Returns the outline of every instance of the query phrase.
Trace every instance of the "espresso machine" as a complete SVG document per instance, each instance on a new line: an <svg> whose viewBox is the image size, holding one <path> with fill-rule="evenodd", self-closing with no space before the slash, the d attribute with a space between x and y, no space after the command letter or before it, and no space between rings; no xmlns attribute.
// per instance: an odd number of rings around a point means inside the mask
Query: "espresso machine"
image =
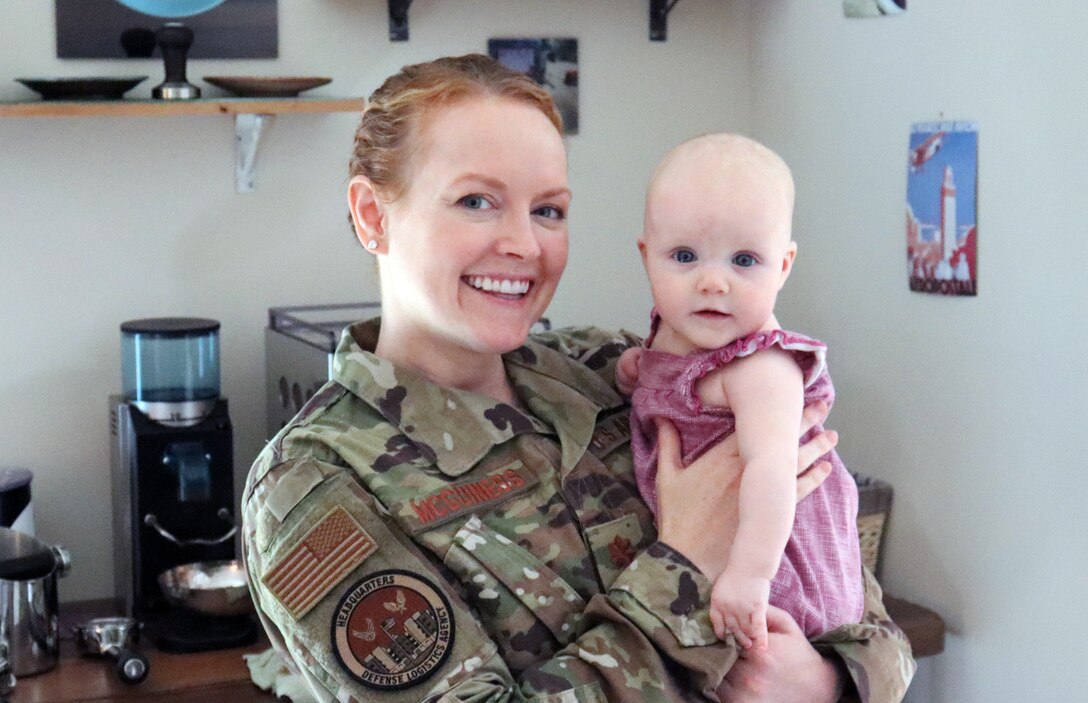
<svg viewBox="0 0 1088 703"><path fill-rule="evenodd" d="M133 320L121 324L122 394L110 397L111 463L116 594L126 614L143 621L145 634L163 651L188 652L239 646L256 641L256 624L249 615L211 616L181 608L168 601L159 584L160 575L181 565L234 560L238 520L234 492L232 429L226 398L220 397L218 322L210 319L170 317Z"/></svg>

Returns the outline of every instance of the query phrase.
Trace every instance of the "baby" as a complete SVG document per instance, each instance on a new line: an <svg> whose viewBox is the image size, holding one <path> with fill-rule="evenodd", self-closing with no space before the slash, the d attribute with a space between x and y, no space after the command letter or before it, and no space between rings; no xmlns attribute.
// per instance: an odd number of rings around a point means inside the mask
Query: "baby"
<svg viewBox="0 0 1088 703"><path fill-rule="evenodd" d="M795 188L789 168L773 151L743 136L716 133L690 140L673 149L657 168L648 187L643 235L638 243L655 301L650 334L642 349L628 350L620 359L617 380L621 389L632 390L632 446L639 489L656 515L657 416L671 420L680 432L684 465L734 431L745 466L739 489L739 524L725 570L713 587L710 615L719 638L730 632L741 646L763 648L767 642L767 602L788 611L810 638L859 620L863 612L863 581L856 524L857 485L833 451L828 457L834 469L819 489L795 505L795 471L802 407L818 400L833 402L833 390L825 366L825 344L801 335L781 330L774 314L775 299L790 273L797 249L790 232Z"/></svg>

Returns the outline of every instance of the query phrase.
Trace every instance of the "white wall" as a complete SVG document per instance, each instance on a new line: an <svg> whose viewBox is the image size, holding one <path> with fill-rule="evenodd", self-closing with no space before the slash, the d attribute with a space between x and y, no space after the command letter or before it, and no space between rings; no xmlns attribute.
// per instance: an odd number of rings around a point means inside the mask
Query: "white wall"
<svg viewBox="0 0 1088 703"><path fill-rule="evenodd" d="M795 224L801 249L780 318L828 339L838 397L831 424L842 431L841 452L849 466L893 482L895 494L883 581L889 591L937 609L950 626L945 654L922 662L910 700L962 702L1083 700L1088 678L1083 662L1088 616L1083 593L1088 585L1088 531L1083 511L1088 494L1083 423L1088 411L1085 364L1077 350L1085 341L1086 179L1088 86L1087 7L1071 0L1047 3L911 0L906 15L878 20L845 20L837 2L748 2L753 8L753 122L756 134L781 152L794 167L799 190ZM933 120L943 117L980 121L979 228L979 297L952 300L907 291L904 222L907 140L911 122Z"/></svg>
<svg viewBox="0 0 1088 703"><path fill-rule="evenodd" d="M314 94L363 96L403 63L482 48L493 35L577 36L581 41L581 134L571 139L572 261L550 314L556 321L642 328L649 301L634 248L644 180L657 157L683 137L714 129L744 129L781 151L797 172L800 258L782 301L784 321L828 339L839 396L833 418L849 466L892 482L896 490L883 580L889 591L938 609L951 628L946 654L923 662L910 698L915 701L1076 700L1088 686L1081 660L1086 617L1085 459L1080 421L1087 416L1084 363L1072 355L1084 337L1085 239L1073 224L1086 221L1085 128L1088 8L1070 0L1048 3L911 0L908 14L888 20L846 21L837 1L684 0L670 15L668 43L648 42L645 3L626 0L417 0L411 7L411 42L389 43L383 1L280 0L280 58L275 61L194 61L188 74L329 74L335 81ZM61 585L64 600L105 596L110 590L107 396L119 389L119 323L128 318L180 314L215 317L223 322L223 391L232 403L240 475L263 438L263 324L269 306L360 300L376 292L370 264L350 240L342 200L354 115L300 115L276 117L262 142L256 194L233 192L233 125L226 117L2 119L0 127L0 464L32 468L39 535L72 548L76 569ZM980 296L954 300L909 293L904 278L903 212L908 124L941 115L980 121ZM162 74L155 62L60 61L55 58L52 2L6 3L0 14L0 101L32 98L13 77L147 73L133 96L146 95Z"/></svg>
<svg viewBox="0 0 1088 703"><path fill-rule="evenodd" d="M346 222L345 177L356 115L278 115L262 137L255 194L236 194L233 182L233 122L227 117L0 119L0 464L31 467L39 537L71 548L75 569L60 585L63 601L107 596L112 588L107 397L120 389L118 323L132 318L173 315L207 316L221 320L223 394L231 401L239 478L261 445L264 434L263 328L269 306L342 302L372 298L377 290L369 258L354 245ZM685 135L748 125L748 9L710 0L686 0L670 16L668 43L649 43L646 3L626 0L416 0L410 9L410 42L389 43L385 2L378 0L279 0L280 59L272 61L192 61L189 80L212 74L331 75L333 83L312 93L333 96L366 95L387 75L408 62L485 49L489 36L574 36L580 40L581 134L570 139L571 184L576 194L571 217L572 261L550 314L555 321L644 328L649 301L633 241L640 227L642 186L655 160ZM52 2L6 2L0 13L0 101L35 98L13 78L91 75L150 75L129 97L146 97L162 77L161 62L56 60Z"/></svg>

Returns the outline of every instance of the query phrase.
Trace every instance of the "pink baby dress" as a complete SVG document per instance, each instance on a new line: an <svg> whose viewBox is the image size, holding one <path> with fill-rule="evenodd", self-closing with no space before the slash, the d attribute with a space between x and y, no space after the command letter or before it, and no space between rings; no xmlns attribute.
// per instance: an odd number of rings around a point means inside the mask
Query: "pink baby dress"
<svg viewBox="0 0 1088 703"><path fill-rule="evenodd" d="M640 359L638 385L632 396L631 429L636 481L644 499L656 515L657 432L654 417L665 417L675 424L681 437L683 462L685 466L735 430L735 417L728 408L702 408L695 386L707 373L732 361L775 345L792 353L804 373L804 405L823 399L830 407L835 395L825 362L826 344L792 332L775 330L751 334L719 349L695 351L682 357L645 348ZM845 624L858 622L863 614L864 594L856 520L858 504L856 484L834 450L824 457L832 463L832 472L822 485L797 504L793 528L777 574L771 583L770 604L787 611L810 639ZM816 428L802 438L802 442L820 430Z"/></svg>

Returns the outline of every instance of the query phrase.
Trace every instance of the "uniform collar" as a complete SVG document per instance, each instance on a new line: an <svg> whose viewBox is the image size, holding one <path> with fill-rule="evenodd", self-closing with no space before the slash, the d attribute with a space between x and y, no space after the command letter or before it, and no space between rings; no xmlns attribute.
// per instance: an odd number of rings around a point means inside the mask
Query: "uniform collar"
<svg viewBox="0 0 1088 703"><path fill-rule="evenodd" d="M560 440L564 473L573 467L585 452L590 442L598 412L623 405L623 399L593 371L563 354L529 339L525 345L503 356L504 365L519 397L533 415L526 415L511 406L479 394L435 385L416 371L397 366L374 355L381 320L375 318L346 328L334 356L333 378L374 409L412 441L429 449L423 455L433 455L440 471L449 476L460 476L479 462L493 447L522 433L554 433Z"/></svg>

